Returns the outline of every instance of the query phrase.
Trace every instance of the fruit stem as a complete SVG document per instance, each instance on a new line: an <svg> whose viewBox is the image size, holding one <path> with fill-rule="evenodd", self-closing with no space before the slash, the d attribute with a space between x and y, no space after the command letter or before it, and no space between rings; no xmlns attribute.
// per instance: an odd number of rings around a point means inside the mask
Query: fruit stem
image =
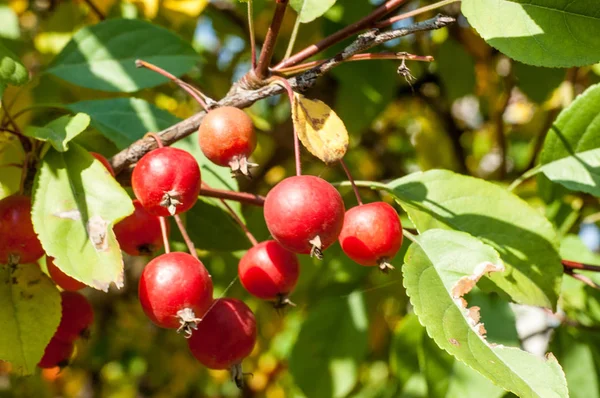
<svg viewBox="0 0 600 398"><path fill-rule="evenodd" d="M158 148L163 148L164 146L161 139L160 138L157 134L152 132L149 132L145 134L143 138L151 137L155 139Z"/></svg>
<svg viewBox="0 0 600 398"><path fill-rule="evenodd" d="M300 13L298 13L290 38L286 52L284 56L284 60L290 57L298 35L300 24Z"/></svg>
<svg viewBox="0 0 600 398"><path fill-rule="evenodd" d="M295 157L296 175L299 176L302 174L301 166L300 149L300 143L295 123L293 123L294 145ZM278 76L273 76L273 83L279 84L285 88L289 99L291 110L293 110L294 104L294 92L288 80L282 77Z"/></svg>
<svg viewBox="0 0 600 398"><path fill-rule="evenodd" d="M243 203L259 206L263 206L264 204L265 198L262 196L244 192L239 192L210 188L204 184L203 185L200 192L200 196L205 196L210 197L237 201Z"/></svg>
<svg viewBox="0 0 600 398"><path fill-rule="evenodd" d="M168 237L167 227L165 217L159 217L160 224L164 247L165 249L165 253L170 253L170 245Z"/></svg>
<svg viewBox="0 0 600 398"><path fill-rule="evenodd" d="M254 68L254 73L258 79L264 79L268 76L269 68L273 55L277 38L281 27L289 0L276 0L275 11L266 35L256 68Z"/></svg>
<svg viewBox="0 0 600 398"><path fill-rule="evenodd" d="M594 265L584 264L579 262L568 260L562 260L562 264L566 271L567 270L572 270L576 269L590 271L596 272L600 272L600 266Z"/></svg>
<svg viewBox="0 0 600 398"><path fill-rule="evenodd" d="M284 60L271 69L277 71L295 65L317 54L347 38L367 28L384 16L392 12L407 0L389 0L377 8L371 13L358 21L349 25L316 43L309 46L298 52L291 57Z"/></svg>
<svg viewBox="0 0 600 398"><path fill-rule="evenodd" d="M403 229L402 232L404 236L412 242L416 244L418 244L417 237L407 230L405 229Z"/></svg>
<svg viewBox="0 0 600 398"><path fill-rule="evenodd" d="M253 14L253 0L248 0L247 2L248 24L250 40L251 52L251 61L252 69L255 69L257 61L256 58L256 43L254 27Z"/></svg>
<svg viewBox="0 0 600 398"><path fill-rule="evenodd" d="M363 203L355 182L348 168L343 159L340 159L340 163L346 174L351 184L359 206L364 204Z"/></svg>
<svg viewBox="0 0 600 398"><path fill-rule="evenodd" d="M355 54L343 61L344 62L371 60L405 60L427 62L434 62L434 57L429 55L425 56L416 55L405 52L383 52L381 53L369 53ZM317 60L285 68L279 69L273 72L284 75L291 75L303 72L318 66L327 61L328 60Z"/></svg>
<svg viewBox="0 0 600 398"><path fill-rule="evenodd" d="M570 276L593 288L598 289L600 289L600 285L596 283L590 278L584 275L576 273L571 269L565 269L565 273Z"/></svg>
<svg viewBox="0 0 600 398"><path fill-rule="evenodd" d="M416 9L412 11L383 20L373 25L374 27L379 29L384 28L391 25L396 22L409 18L413 17L420 14L439 8L449 4L461 1L462 0L444 0L433 4Z"/></svg>
<svg viewBox="0 0 600 398"><path fill-rule="evenodd" d="M179 215L177 213L173 216L175 220L178 227L191 255L197 260L199 260L194 244L190 238L184 225Z"/></svg>
<svg viewBox="0 0 600 398"><path fill-rule="evenodd" d="M155 65L139 59L135 61L136 67L143 67L153 71L169 79L178 85L182 89L185 91L199 103L207 113L209 109L206 102L202 97L199 93L200 91L196 88L185 82L163 69Z"/></svg>

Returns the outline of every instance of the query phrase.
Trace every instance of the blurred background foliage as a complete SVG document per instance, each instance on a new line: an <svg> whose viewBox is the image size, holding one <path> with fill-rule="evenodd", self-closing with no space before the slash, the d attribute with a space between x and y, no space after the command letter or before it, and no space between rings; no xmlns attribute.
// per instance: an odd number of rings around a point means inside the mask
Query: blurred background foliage
<svg viewBox="0 0 600 398"><path fill-rule="evenodd" d="M455 3L442 10L459 20L447 29L411 36L386 44L389 50L435 56L435 63L407 63L416 79L410 84L396 72L399 61L372 61L344 64L322 79L305 95L328 102L344 121L352 137L346 160L356 179L386 181L420 170L444 168L507 184L534 165L545 134L558 112L589 85L600 81L600 65L566 70L539 68L514 62L487 45L469 26ZM337 245L328 250L324 262L303 258L301 281L291 299L299 306L278 314L267 304L250 298L236 280L238 260L248 244L233 223L210 209L216 205L208 199L199 210L187 215L190 231L215 282L216 293L245 299L257 315L260 338L253 355L244 362L244 369L250 373L243 397L259 397L503 397L505 393L439 349L431 341L410 311L399 271L384 275L350 262ZM60 372L49 369L27 378L12 377L9 365L0 363L0 397L224 397L240 395L226 372L206 370L193 359L183 338L169 330L158 329L145 317L137 301L137 280L146 259L126 258L126 288L106 294L87 289L97 314L91 340L78 343L74 364ZM35 108L18 116L19 125L41 125L61 113L50 105L124 96L77 87L42 72L79 28L99 22L97 17L82 0L2 0L0 7L0 40L23 59L34 79L24 87L8 87L3 103L13 114L30 107ZM184 78L214 98L221 98L250 67L245 3L221 0L93 0L106 17L143 18L174 31L194 46L199 55L197 65ZM574 369L585 360L593 376L575 396L597 397L599 355L594 330L600 327L600 294L576 282L567 279L561 305L571 322L560 328L551 344L569 377L575 377ZM541 177L521 186L518 193L545 212L561 233L564 251L600 264L577 234L592 246L597 243L598 200L584 195L573 196ZM253 180L239 180L240 190L266 194L273 185L293 172L292 127L286 97L273 97L254 104L249 111L259 132L259 144L253 159L260 164ZM296 51L368 14L381 0L338 0L325 16L300 27ZM502 298L473 292L470 300L480 305L490 341L511 345L522 345L515 327L515 313ZM198 104L171 83L134 94L183 119L198 111ZM111 156L118 148L92 128L75 140L89 149ZM327 167L304 152L304 171L334 181L346 179L340 167ZM255 27L259 43L264 38L273 10L273 1L255 0ZM261 209L244 207L243 215L259 240L268 238ZM281 60L295 21L295 12L287 11L275 57ZM24 154L16 144L0 156L3 164L18 163ZM410 10L430 3L423 0L410 0L401 10ZM179 144L198 154L194 136ZM3 197L19 179L2 181ZM356 204L350 190L342 190L348 207ZM216 236L211 225L229 225L222 236ZM366 201L377 200L376 192L364 191ZM398 268L402 265L403 251L393 262ZM331 56L342 47L336 46L325 53ZM576 341L577 351L565 350ZM397 24L412 24L411 18ZM583 235L577 226L583 220Z"/></svg>

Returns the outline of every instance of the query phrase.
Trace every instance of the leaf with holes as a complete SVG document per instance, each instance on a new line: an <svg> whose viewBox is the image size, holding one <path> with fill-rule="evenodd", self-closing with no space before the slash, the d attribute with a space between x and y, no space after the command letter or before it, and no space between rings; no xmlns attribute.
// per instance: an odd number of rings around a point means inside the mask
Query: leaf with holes
<svg viewBox="0 0 600 398"><path fill-rule="evenodd" d="M61 318L61 300L59 292L52 281L42 272L37 264L19 264L12 270L6 266L0 266L0 300L3 304L0 308L0 322L2 329L0 336L0 360L11 363L13 372L22 375L28 375L33 374L39 361L42 357L46 346L56 331Z"/></svg>
<svg viewBox="0 0 600 398"><path fill-rule="evenodd" d="M499 252L508 270L505 274L493 274L490 278L500 289L510 295L514 301L523 304L555 308L557 302L563 270L557 249L558 245L556 233L548 220L523 200L499 186L483 180L458 174L445 170L432 170L422 173L415 173L388 183L386 187L407 212L417 229L421 232L435 228L453 229L466 232L481 239Z"/></svg>
<svg viewBox="0 0 600 398"><path fill-rule="evenodd" d="M54 264L68 275L94 288L106 291L112 282L119 288L123 285L123 261L121 252L112 229L115 223L132 213L134 209L132 202L126 192L107 171L102 164L76 143L71 143L69 150L61 153L51 147L42 161L35 180L32 219L35 230L47 255L54 257Z"/></svg>
<svg viewBox="0 0 600 398"><path fill-rule="evenodd" d="M570 106L562 111L548 132L540 158L542 172L551 180L562 185L571 190L584 192L600 197L600 114L598 105L600 101L600 83L589 88L572 102Z"/></svg>
<svg viewBox="0 0 600 398"><path fill-rule="evenodd" d="M106 137L115 143L120 150L127 147L150 131L156 132L176 124L180 119L144 100L136 98L116 98L111 99L83 101L66 105L66 108L74 112L83 112L90 116L92 125Z"/></svg>
<svg viewBox="0 0 600 398"><path fill-rule="evenodd" d="M306 23L311 22L321 16L331 8L336 2L336 0L290 0L290 5L298 14L298 19L300 23Z"/></svg>
<svg viewBox="0 0 600 398"><path fill-rule="evenodd" d="M567 385L563 371L553 355L549 354L546 360L516 348L489 344L485 337L485 327L480 321L479 307L469 307L463 296L469 292L485 273L505 272L504 266L497 252L477 239L463 232L433 229L425 232L410 247L406 255L403 269L404 283L415 312L429 334L439 346L498 385L522 397L557 398L568 397Z"/></svg>
<svg viewBox="0 0 600 398"><path fill-rule="evenodd" d="M44 141L48 141L58 152L65 152L68 148L68 143L87 128L90 122L90 118L87 114L79 113L74 116L63 116L50 122L42 127L28 126L25 131L25 135Z"/></svg>
<svg viewBox="0 0 600 398"><path fill-rule="evenodd" d="M131 92L165 83L168 79L152 71L136 67L135 63L136 59L142 59L169 71L173 75L180 76L191 68L200 59L191 45L174 33L164 28L139 19L109 19L95 25L85 27L77 32L49 67L46 72L79 86L100 90L120 92Z"/></svg>
<svg viewBox="0 0 600 398"><path fill-rule="evenodd" d="M347 130L343 122L331 108L321 101L309 99L295 92L292 107L292 117L295 128L300 140L307 149L315 156L327 164L333 163L342 159L346 152L349 139Z"/></svg>
<svg viewBox="0 0 600 398"><path fill-rule="evenodd" d="M531 65L550 67L567 67L589 65L600 62L600 17L597 0L471 0L462 0L462 11L470 23L488 43L513 59Z"/></svg>

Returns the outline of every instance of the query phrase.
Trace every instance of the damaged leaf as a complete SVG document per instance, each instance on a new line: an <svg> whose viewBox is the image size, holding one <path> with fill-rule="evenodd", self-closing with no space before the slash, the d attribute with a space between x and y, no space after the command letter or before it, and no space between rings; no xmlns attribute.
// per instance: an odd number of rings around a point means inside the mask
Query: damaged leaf
<svg viewBox="0 0 600 398"><path fill-rule="evenodd" d="M41 162L34 186L32 217L34 227L47 254L55 258L54 264L65 273L73 278L97 289L106 291L111 283L115 283L118 288L123 285L123 261L121 252L112 229L115 223L132 213L134 209L131 200L125 191L105 170L104 166L79 145L71 142L69 151L60 152L51 147Z"/></svg>
<svg viewBox="0 0 600 398"><path fill-rule="evenodd" d="M52 281L42 272L37 264L21 264L11 268L4 266L0 266L0 324L2 328L0 339L0 361L5 361L11 363L13 372L22 375L29 375L34 373L37 364L42 357L46 346L57 329L61 316L61 300L59 292Z"/></svg>
<svg viewBox="0 0 600 398"><path fill-rule="evenodd" d="M295 128L301 142L309 151L312 154L327 164L333 163L342 159L346 152L349 140L348 133L343 122L329 106L318 100L309 99L298 93L294 93L294 100L292 108L292 117Z"/></svg>
<svg viewBox="0 0 600 398"><path fill-rule="evenodd" d="M479 307L470 307L463 297L485 273L492 272L503 273L504 266L497 252L477 239L463 232L432 229L420 235L415 243L411 245L406 255L403 273L406 290L417 316L437 345L499 386L521 397L557 398L568 397L568 393L564 373L553 355L549 354L545 360L514 347L490 344L485 338L485 327L480 321Z"/></svg>

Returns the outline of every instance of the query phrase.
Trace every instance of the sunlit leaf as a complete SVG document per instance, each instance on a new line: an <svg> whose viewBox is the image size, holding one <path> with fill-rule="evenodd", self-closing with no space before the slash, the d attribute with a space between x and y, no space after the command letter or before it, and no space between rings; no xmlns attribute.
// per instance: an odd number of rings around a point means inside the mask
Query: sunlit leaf
<svg viewBox="0 0 600 398"><path fill-rule="evenodd" d="M307 23L312 21L321 16L335 4L336 0L290 0L290 6L298 13L299 21L302 23Z"/></svg>
<svg viewBox="0 0 600 398"><path fill-rule="evenodd" d="M68 148L68 143L87 128L90 122L90 118L87 114L79 113L74 116L63 116L54 120L42 127L29 126L25 131L28 136L44 141L50 142L55 149L60 152L65 152Z"/></svg>

